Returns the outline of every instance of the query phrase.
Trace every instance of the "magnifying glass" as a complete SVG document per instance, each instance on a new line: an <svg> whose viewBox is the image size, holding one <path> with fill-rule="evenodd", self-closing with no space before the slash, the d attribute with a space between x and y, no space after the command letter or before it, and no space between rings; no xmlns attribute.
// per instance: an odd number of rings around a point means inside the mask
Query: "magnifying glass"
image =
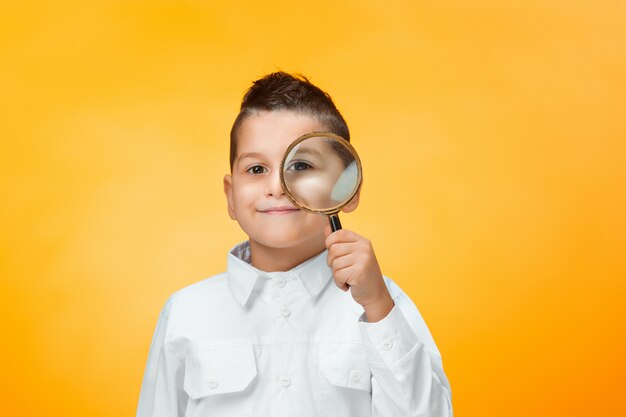
<svg viewBox="0 0 626 417"><path fill-rule="evenodd" d="M328 215L333 232L341 229L338 212L355 197L362 181L362 169L360 160L355 150L349 142L338 135L328 132L313 132L302 136L297 139L288 147L281 163L280 176L281 184L286 196L297 207L310 212Z"/></svg>

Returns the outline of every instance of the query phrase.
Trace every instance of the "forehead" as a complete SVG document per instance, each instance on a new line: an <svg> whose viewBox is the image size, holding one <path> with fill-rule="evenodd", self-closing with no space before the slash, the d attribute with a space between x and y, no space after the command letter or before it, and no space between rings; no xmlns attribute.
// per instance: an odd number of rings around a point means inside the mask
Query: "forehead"
<svg viewBox="0 0 626 417"><path fill-rule="evenodd" d="M242 154L249 153L257 153L267 157L281 159L289 145L300 136L311 132L325 130L324 125L314 118L308 115L287 111L264 111L248 116L240 125L237 136L237 162Z"/></svg>

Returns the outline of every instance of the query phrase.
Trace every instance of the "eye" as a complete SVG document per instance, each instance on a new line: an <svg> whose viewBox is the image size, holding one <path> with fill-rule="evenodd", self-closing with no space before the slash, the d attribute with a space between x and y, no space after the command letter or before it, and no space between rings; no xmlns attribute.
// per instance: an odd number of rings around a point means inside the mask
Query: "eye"
<svg viewBox="0 0 626 417"><path fill-rule="evenodd" d="M245 171L249 174L254 175L259 175L264 173L268 170L264 167L260 165L255 165L250 167Z"/></svg>
<svg viewBox="0 0 626 417"><path fill-rule="evenodd" d="M312 169L313 167L310 163L303 161L294 161L289 165L288 169L298 171L304 171L302 170Z"/></svg>

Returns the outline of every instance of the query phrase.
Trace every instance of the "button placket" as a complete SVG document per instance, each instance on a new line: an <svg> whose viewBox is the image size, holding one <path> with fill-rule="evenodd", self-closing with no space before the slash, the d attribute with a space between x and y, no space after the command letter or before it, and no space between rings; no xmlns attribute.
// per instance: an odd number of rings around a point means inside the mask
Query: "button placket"
<svg viewBox="0 0 626 417"><path fill-rule="evenodd" d="M272 278L271 283L272 286L271 291L271 296L275 299L280 297L284 294L284 290L283 289L286 285L287 280L284 276L280 275L281 276L276 276Z"/></svg>
<svg viewBox="0 0 626 417"><path fill-rule="evenodd" d="M290 386L292 382L291 378L287 375L283 375L279 378L279 382L281 385L282 386L286 388Z"/></svg>
<svg viewBox="0 0 626 417"><path fill-rule="evenodd" d="M288 305L283 305L280 309L280 315L285 318L286 318L291 315L291 310Z"/></svg>
<svg viewBox="0 0 626 417"><path fill-rule="evenodd" d="M283 276L279 276L275 278L274 285L279 288L284 288L286 283L286 278Z"/></svg>

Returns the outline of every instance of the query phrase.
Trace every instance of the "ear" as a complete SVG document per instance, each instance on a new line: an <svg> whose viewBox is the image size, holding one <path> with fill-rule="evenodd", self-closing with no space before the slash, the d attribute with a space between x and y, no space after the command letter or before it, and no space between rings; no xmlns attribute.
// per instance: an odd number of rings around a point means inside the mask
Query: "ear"
<svg viewBox="0 0 626 417"><path fill-rule="evenodd" d="M234 209L234 202L232 192L232 177L229 173L224 176L223 183L224 191L227 201L227 206L229 215L232 220L236 220L236 217Z"/></svg>
<svg viewBox="0 0 626 417"><path fill-rule="evenodd" d="M359 186L359 188L357 192L351 201L342 208L342 211L348 213L356 209L359 203L360 198L361 186Z"/></svg>

